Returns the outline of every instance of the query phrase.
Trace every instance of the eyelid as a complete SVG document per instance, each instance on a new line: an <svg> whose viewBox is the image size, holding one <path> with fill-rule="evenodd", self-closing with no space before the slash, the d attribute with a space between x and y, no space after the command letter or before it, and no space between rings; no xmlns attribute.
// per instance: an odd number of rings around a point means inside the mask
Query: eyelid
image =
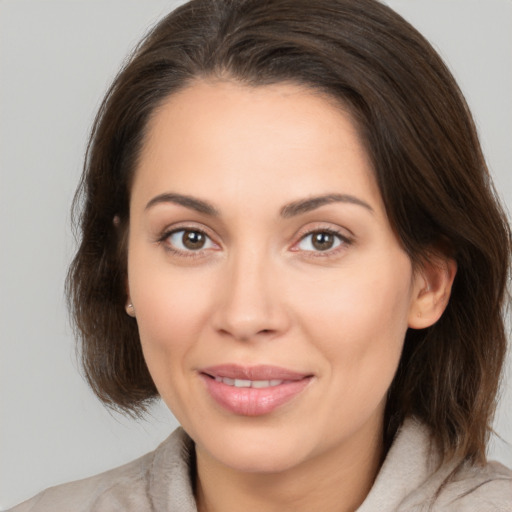
<svg viewBox="0 0 512 512"><path fill-rule="evenodd" d="M207 236L213 240L217 238L211 229L199 222L193 221L181 221L166 225L163 228L159 229L155 236L157 242L158 241L175 232L183 230L196 231L203 233Z"/></svg>
<svg viewBox="0 0 512 512"><path fill-rule="evenodd" d="M173 253L187 257L201 256L206 251L215 250L221 246L215 239L215 236L211 234L211 230L205 226L194 222L188 222L181 222L167 226L160 231L156 238L155 242L164 245L165 249ZM201 233L210 240L215 247L211 247L203 249L193 250L184 250L177 248L166 242L170 236L181 231L196 231Z"/></svg>
<svg viewBox="0 0 512 512"><path fill-rule="evenodd" d="M198 233L204 236L205 244L206 245L210 244L210 246L202 247L195 249L189 249L185 247L181 247L178 245L183 245L183 240L179 241L172 241L171 245L176 249L181 252L187 253L191 252L198 253L205 250L212 249L211 245L215 245L215 244L209 235L197 229L178 229L170 232L166 238L166 240L170 240L181 233L183 234L187 233Z"/></svg>
<svg viewBox="0 0 512 512"><path fill-rule="evenodd" d="M355 237L351 231L347 228L324 223L317 223L313 225L310 223L299 230L294 237L294 241L289 249L293 252L301 252L313 257L322 257L331 256L346 249L355 242ZM161 230L155 241L165 245L166 250L179 255L193 257L193 256L200 257L207 251L222 249L222 245L216 240L217 238L207 226L193 221L184 221L169 225ZM196 231L205 235L215 247L210 247L205 249L191 250L182 250L172 246L165 242L171 235L181 231ZM341 242L338 246L324 251L302 250L297 247L307 236L322 232L328 233L337 237Z"/></svg>
<svg viewBox="0 0 512 512"><path fill-rule="evenodd" d="M302 252L314 257L324 257L331 256L346 249L346 248L354 243L355 236L347 228L335 227L331 225L322 224L318 224L313 226L309 225L301 228L295 237L295 241L290 249L292 252ZM322 232L331 234L337 237L342 242L334 248L323 251L311 251L298 249L298 245L308 236L310 236L316 233L322 233Z"/></svg>

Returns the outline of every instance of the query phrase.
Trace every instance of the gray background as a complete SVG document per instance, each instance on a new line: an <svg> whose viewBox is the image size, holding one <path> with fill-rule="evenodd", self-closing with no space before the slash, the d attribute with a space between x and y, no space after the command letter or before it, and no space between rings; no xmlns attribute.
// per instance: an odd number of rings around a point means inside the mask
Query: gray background
<svg viewBox="0 0 512 512"><path fill-rule="evenodd" d="M72 332L68 324L63 296L63 282L74 244L69 227L69 207L80 172L86 138L95 112L108 85L126 55L150 25L179 2L157 0L0 0L0 445L0 509L7 508L50 485L81 478L124 463L155 447L177 424L163 405L156 406L148 422L136 422L107 412L93 396L78 373ZM509 169L512 161L512 0L389 0L389 4L409 20L434 43L455 74L475 116L485 152L503 200L512 207L512 181ZM490 455L512 467L512 392L508 380L494 427L503 439L494 439Z"/></svg>

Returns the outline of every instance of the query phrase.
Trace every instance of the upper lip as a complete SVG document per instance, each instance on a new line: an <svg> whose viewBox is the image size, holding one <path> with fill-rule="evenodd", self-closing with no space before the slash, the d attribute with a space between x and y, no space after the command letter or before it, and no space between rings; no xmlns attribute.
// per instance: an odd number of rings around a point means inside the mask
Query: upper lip
<svg viewBox="0 0 512 512"><path fill-rule="evenodd" d="M236 364L223 364L200 369L200 373L208 375L212 377L216 377L257 381L273 380L294 381L300 380L311 376L311 374L297 372L285 368L269 365L244 366Z"/></svg>

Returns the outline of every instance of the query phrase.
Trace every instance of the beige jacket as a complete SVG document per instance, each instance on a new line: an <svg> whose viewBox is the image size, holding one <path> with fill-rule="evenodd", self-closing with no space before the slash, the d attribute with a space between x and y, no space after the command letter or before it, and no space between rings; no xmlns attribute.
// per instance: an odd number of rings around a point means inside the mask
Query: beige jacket
<svg viewBox="0 0 512 512"><path fill-rule="evenodd" d="M512 471L495 462L481 468L466 466L459 467L452 476L454 466L443 466L436 470L438 456L432 451L427 429L411 418L401 428L392 446L368 496L356 512L512 512ZM154 451L130 463L97 476L51 488L12 509L13 512L197 512L191 484L190 465L193 455L193 443L180 427Z"/></svg>

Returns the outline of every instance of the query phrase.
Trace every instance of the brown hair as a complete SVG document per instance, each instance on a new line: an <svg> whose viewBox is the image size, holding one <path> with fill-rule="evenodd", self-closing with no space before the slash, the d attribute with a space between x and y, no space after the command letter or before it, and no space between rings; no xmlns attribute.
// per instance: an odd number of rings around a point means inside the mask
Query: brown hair
<svg viewBox="0 0 512 512"><path fill-rule="evenodd" d="M91 387L107 405L137 414L158 394L143 359L136 322L125 313L126 291L126 257L124 240L128 221L130 184L150 116L168 96L197 78L210 77L236 80L251 86L290 81L324 92L342 102L354 114L372 161L389 219L411 260L418 265L434 251L449 251L459 265L450 301L442 318L429 329L407 332L402 357L388 396L385 435L388 442L405 417L413 414L427 424L446 458L456 454L476 462L485 461L485 450L507 344L503 321L511 244L508 222L496 198L468 107L450 72L428 42L394 11L374 0L194 0L173 11L151 31L116 78L102 104L93 127L82 178L74 204L78 211L80 246L69 271L67 292L82 348L83 367Z"/></svg>

